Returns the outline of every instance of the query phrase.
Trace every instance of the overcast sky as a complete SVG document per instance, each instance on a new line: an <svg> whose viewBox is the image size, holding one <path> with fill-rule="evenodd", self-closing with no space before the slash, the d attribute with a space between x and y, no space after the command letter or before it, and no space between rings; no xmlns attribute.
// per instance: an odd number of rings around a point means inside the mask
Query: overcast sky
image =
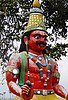
<svg viewBox="0 0 68 100"><path fill-rule="evenodd" d="M61 75L60 78L60 84L64 86L67 90L68 92L68 57L62 57L62 60L58 61L59 71Z"/></svg>

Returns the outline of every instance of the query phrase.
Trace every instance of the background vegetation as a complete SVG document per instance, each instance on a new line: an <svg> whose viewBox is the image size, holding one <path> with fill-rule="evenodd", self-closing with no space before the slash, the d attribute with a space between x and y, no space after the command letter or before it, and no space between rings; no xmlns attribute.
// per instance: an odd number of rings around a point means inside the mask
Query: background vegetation
<svg viewBox="0 0 68 100"><path fill-rule="evenodd" d="M0 37L1 39L0 44L0 51L1 49L0 54L1 52L0 57L1 60L2 58L2 64L6 64L6 62L7 62L9 58L8 51L11 52L12 52L17 49L14 45L14 41L17 40L15 41L20 41L21 35L22 35L24 30L24 26L27 25L28 20L30 12L30 8L32 8L32 4L33 0L0 0ZM68 0L42 0L41 7L41 8L44 12L45 19L46 17L45 24L47 29L52 29L52 31L48 32L48 38L51 42L50 41L47 45L47 48L46 53L49 54L50 54L50 56L56 59L60 59L61 55L65 55L66 57L66 49L64 48L68 47L68 44L58 43L57 40L62 38L66 39L67 37L67 27L68 27L66 23L68 23ZM51 44L54 40L55 41L55 45L54 46Z"/></svg>

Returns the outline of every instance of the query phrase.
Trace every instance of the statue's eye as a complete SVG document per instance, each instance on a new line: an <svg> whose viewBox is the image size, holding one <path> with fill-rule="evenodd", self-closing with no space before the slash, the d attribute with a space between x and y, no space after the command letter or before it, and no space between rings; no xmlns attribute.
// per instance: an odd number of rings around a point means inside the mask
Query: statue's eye
<svg viewBox="0 0 68 100"><path fill-rule="evenodd" d="M41 37L38 35L33 36L36 38L34 39L39 39Z"/></svg>

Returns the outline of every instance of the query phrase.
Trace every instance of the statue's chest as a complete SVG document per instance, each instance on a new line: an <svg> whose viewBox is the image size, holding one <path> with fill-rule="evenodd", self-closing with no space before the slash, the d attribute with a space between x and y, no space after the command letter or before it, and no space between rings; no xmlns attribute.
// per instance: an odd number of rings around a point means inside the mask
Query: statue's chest
<svg viewBox="0 0 68 100"><path fill-rule="evenodd" d="M41 62L40 60L37 59L39 58L34 57L36 58L29 56L29 60L27 57L24 65L24 70L25 68L24 73L24 82L25 84L27 80L31 80L29 81L34 84L34 88L40 88L41 86L41 89L45 89L43 88L47 86L49 88L51 88L52 84L50 84L50 81L52 83L52 69L51 60L47 57L42 57L42 58ZM39 83L39 87L38 85Z"/></svg>
<svg viewBox="0 0 68 100"><path fill-rule="evenodd" d="M25 76L25 83L28 79L28 75L29 75L30 79L31 82L34 83L34 87L37 88L38 87L39 89L41 87L43 89L45 85L46 87L48 83L49 86L48 82L50 81L51 82L52 73L51 68L51 66L42 66L41 70L37 65L38 64L34 63L30 58L29 65L30 72L28 72L28 63L26 63L26 67ZM39 87L38 86L38 84L40 84ZM29 73L29 74L28 74L28 73Z"/></svg>
<svg viewBox="0 0 68 100"><path fill-rule="evenodd" d="M30 59L29 62L29 70L28 67L28 62L26 62L26 69L25 73L27 77L28 75L28 69L30 72L29 73L31 78L37 80L35 79L40 80L40 79L47 80L45 79L50 78L51 70L51 66L43 66L42 64L40 69L39 66ZM44 61L43 62L44 64ZM45 63L46 63L46 62L45 61Z"/></svg>
<svg viewBox="0 0 68 100"><path fill-rule="evenodd" d="M32 73L39 73L40 71L40 70L36 63L34 63L30 58L29 62L29 66L31 74ZM43 66L45 67L41 66L43 71L43 73L45 73L46 75L48 68L48 66ZM26 73L28 70L28 63L26 61Z"/></svg>

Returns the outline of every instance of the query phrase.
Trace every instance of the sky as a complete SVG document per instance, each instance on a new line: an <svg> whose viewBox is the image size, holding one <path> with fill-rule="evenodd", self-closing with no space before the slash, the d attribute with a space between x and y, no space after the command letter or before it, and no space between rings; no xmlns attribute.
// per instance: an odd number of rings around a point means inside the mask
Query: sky
<svg viewBox="0 0 68 100"><path fill-rule="evenodd" d="M67 90L68 92L68 57L62 57L62 60L58 61L58 66L60 74L60 84L64 86Z"/></svg>

